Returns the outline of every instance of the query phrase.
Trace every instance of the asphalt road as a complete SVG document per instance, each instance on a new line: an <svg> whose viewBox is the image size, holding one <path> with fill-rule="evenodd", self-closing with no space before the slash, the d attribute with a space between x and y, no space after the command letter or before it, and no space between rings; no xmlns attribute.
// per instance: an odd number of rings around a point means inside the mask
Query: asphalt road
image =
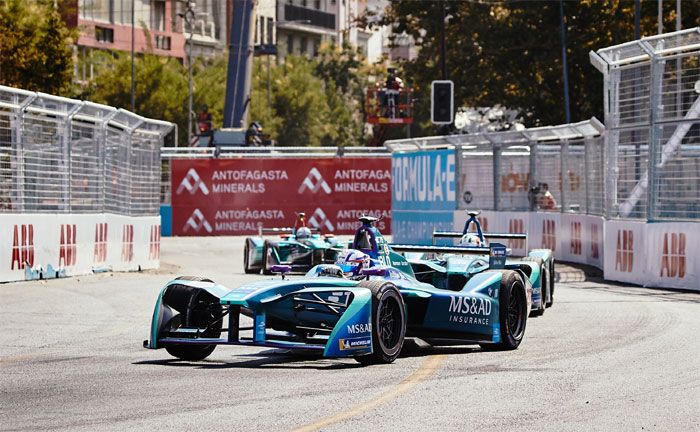
<svg viewBox="0 0 700 432"><path fill-rule="evenodd" d="M404 353L394 364L361 368L354 360L330 360L290 356L283 351L221 346L204 362L190 363L172 360L164 350L150 351L140 347L147 337L153 305L161 285L177 274L206 275L230 287L262 276L243 275L241 238L192 239L163 238L161 270L154 272L94 275L68 279L0 285L0 430L59 430L82 431L115 430L330 430L334 431L395 430L531 430L535 431L700 430L700 295L606 284L585 278L581 272L561 265L554 307L539 318L528 320L525 338L517 352L481 352L478 347L432 348L421 343L407 343Z"/></svg>

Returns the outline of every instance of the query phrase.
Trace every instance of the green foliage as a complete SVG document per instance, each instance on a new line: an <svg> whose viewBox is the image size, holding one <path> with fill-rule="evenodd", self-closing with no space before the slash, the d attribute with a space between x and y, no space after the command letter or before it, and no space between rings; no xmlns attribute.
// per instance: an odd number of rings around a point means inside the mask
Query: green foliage
<svg viewBox="0 0 700 432"><path fill-rule="evenodd" d="M0 84L35 91L40 91L53 94L64 94L69 91L73 73L73 63L70 43L76 35L75 30L68 29L53 1L49 0L26 1L22 0L1 0L0 5ZM63 2L59 2L59 7L64 7Z"/></svg>
<svg viewBox="0 0 700 432"><path fill-rule="evenodd" d="M472 107L501 105L521 112L527 126L564 123L564 114L559 14L559 2L463 2L451 1L446 3L446 66L448 77L455 82L455 105ZM568 65L570 77L571 111L572 122L595 116L603 120L603 96L602 75L590 64L588 52L634 39L634 2L618 0L565 1ZM416 117L419 122L413 133L433 134L436 128L429 123L430 82L441 76L439 59L442 12L438 3L402 0L391 3L382 22L395 25L396 33L407 32L421 48L417 58L404 64L404 77L416 92ZM656 34L656 2L642 2L641 36ZM693 7L683 6L683 29L700 25L698 2L692 2ZM674 30L675 2L663 2L665 31Z"/></svg>
<svg viewBox="0 0 700 432"><path fill-rule="evenodd" d="M186 118L188 92L187 71L176 59L147 54L142 54L135 57L135 112L142 116L178 123L179 143L187 143ZM104 53L95 53L95 55L101 57L95 79L88 83L81 96L92 101L126 109L131 109L131 61L129 53L115 53L113 57Z"/></svg>

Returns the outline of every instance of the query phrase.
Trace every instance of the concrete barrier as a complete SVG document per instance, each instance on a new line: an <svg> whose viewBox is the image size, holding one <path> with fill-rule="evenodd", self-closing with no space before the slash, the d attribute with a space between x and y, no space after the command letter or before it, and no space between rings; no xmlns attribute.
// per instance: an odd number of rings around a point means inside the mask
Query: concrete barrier
<svg viewBox="0 0 700 432"><path fill-rule="evenodd" d="M141 217L106 214L0 214L0 282L81 275L99 271L131 271L159 267L161 229L159 216L145 216Z"/></svg>

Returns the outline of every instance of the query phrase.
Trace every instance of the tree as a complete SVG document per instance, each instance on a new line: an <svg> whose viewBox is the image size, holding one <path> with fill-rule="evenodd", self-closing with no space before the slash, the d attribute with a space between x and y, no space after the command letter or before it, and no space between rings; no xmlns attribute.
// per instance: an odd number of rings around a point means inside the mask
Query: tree
<svg viewBox="0 0 700 432"><path fill-rule="evenodd" d="M419 120L413 133L432 134L436 129L428 122L430 82L440 76L439 58L442 15L441 5L445 5L446 64L449 78L455 82L455 105L470 107L502 106L520 111L527 126L560 124L564 122L559 2L421 2L402 0L391 3L381 23L394 26L395 33L410 35L421 48L416 59L403 64L405 76L416 92L416 116ZM568 65L570 77L571 111L573 122L594 117L603 118L603 98L602 75L590 64L589 51L629 41L634 39L634 2L618 0L584 0L577 2L565 2ZM656 2L642 2L641 35L656 34ZM697 26L699 22L698 7L684 7L683 28ZM668 31L675 18L674 2L664 2L664 22Z"/></svg>
<svg viewBox="0 0 700 432"><path fill-rule="evenodd" d="M38 0L29 2L22 0L2 0L0 4L0 84L35 91L39 91L54 94L68 94L73 75L73 60L70 45L77 34L75 29L68 29L58 10L65 7L61 1L58 9L51 0Z"/></svg>
<svg viewBox="0 0 700 432"><path fill-rule="evenodd" d="M146 53L138 55L135 59L135 113L150 118L165 120L178 124L178 142L183 143L187 142L187 105L188 89L186 68L175 59ZM129 53L118 53L111 55L104 53L94 53L102 59L96 62L100 65L94 79L88 84L82 95L86 99L116 107L130 109L131 91L131 61Z"/></svg>

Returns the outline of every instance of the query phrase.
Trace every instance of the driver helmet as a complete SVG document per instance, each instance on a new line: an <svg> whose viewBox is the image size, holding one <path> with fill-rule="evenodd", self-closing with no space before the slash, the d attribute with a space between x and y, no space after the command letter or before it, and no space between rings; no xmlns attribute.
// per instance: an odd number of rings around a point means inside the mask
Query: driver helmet
<svg viewBox="0 0 700 432"><path fill-rule="evenodd" d="M305 227L300 227L296 232L296 239L303 240L303 239L307 239L311 237L311 231L309 228Z"/></svg>
<svg viewBox="0 0 700 432"><path fill-rule="evenodd" d="M371 262L370 260L370 256L358 250L348 249L339 255L336 261L336 265L340 267L345 274L351 274L355 276L359 275L361 269L370 267Z"/></svg>
<svg viewBox="0 0 700 432"><path fill-rule="evenodd" d="M462 236L459 242L460 247L461 246L476 247L480 247L482 246L482 242L480 238L477 234L469 233L467 233Z"/></svg>

